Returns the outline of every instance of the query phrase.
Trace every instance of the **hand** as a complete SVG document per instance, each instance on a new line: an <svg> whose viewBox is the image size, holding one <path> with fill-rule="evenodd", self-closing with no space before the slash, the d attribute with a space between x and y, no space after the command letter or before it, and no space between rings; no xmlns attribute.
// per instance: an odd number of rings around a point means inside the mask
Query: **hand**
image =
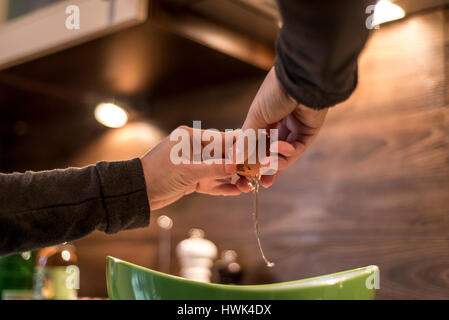
<svg viewBox="0 0 449 320"><path fill-rule="evenodd" d="M151 210L156 210L171 204L185 195L195 192L213 195L235 196L241 194L242 190L246 190L249 188L242 181L235 185L225 182L217 181L217 179L230 179L236 170L235 164L215 164L208 164L203 162L199 164L174 164L170 158L170 154L171 148L178 142L172 141L167 137L141 158ZM192 140L194 129L183 126L179 128L188 131ZM225 140L223 132L222 135L222 146ZM202 148L209 143L202 142Z"/></svg>
<svg viewBox="0 0 449 320"><path fill-rule="evenodd" d="M327 113L327 109L319 110L312 109L300 104L289 96L278 81L273 67L269 72L254 99L251 105L246 119L242 128L244 130L249 128L256 129L266 129L276 127L279 129L278 156L278 166L279 170L285 169L298 159L300 156L314 140L324 122ZM262 186L267 187L272 185L278 173L274 175L267 175L262 177Z"/></svg>

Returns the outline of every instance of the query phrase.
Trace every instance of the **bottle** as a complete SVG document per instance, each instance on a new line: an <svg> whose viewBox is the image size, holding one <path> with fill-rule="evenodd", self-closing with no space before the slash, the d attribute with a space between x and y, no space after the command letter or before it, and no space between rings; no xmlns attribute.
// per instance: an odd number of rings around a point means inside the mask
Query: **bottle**
<svg viewBox="0 0 449 320"><path fill-rule="evenodd" d="M242 276L242 272L240 264L237 263L237 253L233 250L224 250L221 254L221 258L216 262L215 267L218 277L218 282L222 284L239 284Z"/></svg>
<svg viewBox="0 0 449 320"><path fill-rule="evenodd" d="M213 265L213 260L217 254L217 249L214 243L204 238L204 230L194 228L189 231L190 237L180 242L177 247L177 253L181 268L180 273L181 277L192 280L203 282L209 282L212 274L211 269Z"/></svg>
<svg viewBox="0 0 449 320"><path fill-rule="evenodd" d="M0 298L3 300L31 300L33 297L32 291L33 281L33 272L35 260L35 253L28 251L23 253L0 257Z"/></svg>
<svg viewBox="0 0 449 320"><path fill-rule="evenodd" d="M77 291L79 288L79 269L77 265L77 257L74 246L67 243L45 248L38 251L36 259L36 265L34 273L34 284L33 288L34 298L40 300L72 300L77 298Z"/></svg>

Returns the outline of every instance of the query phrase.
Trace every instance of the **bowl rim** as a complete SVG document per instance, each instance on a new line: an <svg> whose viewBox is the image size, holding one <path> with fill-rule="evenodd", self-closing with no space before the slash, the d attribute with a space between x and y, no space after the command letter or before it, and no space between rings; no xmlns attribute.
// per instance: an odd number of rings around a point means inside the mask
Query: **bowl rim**
<svg viewBox="0 0 449 320"><path fill-rule="evenodd" d="M159 277L174 281L178 281L199 286L208 287L213 287L223 289L230 289L238 287L239 289L246 290L256 289L259 290L266 288L272 290L290 288L310 287L328 285L333 285L337 283L343 283L348 280L357 278L357 277L370 275L375 273L379 273L379 267L376 265L371 265L342 271L298 280L266 284L250 285L235 285L211 283L201 282L187 279L148 268L111 256L106 256L107 266L107 277L109 281L110 263L119 264L153 274Z"/></svg>

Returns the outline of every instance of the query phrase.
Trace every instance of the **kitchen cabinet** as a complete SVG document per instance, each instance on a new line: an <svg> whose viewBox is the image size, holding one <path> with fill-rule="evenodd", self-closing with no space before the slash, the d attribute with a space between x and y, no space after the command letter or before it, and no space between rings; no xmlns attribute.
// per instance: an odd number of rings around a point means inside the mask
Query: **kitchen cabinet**
<svg viewBox="0 0 449 320"><path fill-rule="evenodd" d="M80 43L111 32L144 22L148 15L148 0L43 0L24 3L23 1L1 1L0 10L0 70Z"/></svg>

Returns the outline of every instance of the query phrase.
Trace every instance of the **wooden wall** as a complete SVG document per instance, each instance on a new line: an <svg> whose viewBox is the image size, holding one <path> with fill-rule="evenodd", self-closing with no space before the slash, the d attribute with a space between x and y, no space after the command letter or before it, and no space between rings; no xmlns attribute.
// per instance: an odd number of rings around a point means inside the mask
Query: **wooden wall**
<svg viewBox="0 0 449 320"><path fill-rule="evenodd" d="M186 237L190 227L204 228L207 237L216 243L220 250L233 249L238 252L245 272L245 283L261 283L292 280L374 264L380 266L381 286L377 297L381 299L449 298L449 176L448 35L448 13L440 10L412 16L401 21L383 25L372 36L360 59L360 82L355 94L345 103L330 110L326 123L316 142L296 164L280 175L275 185L261 194L261 226L262 240L267 256L276 262L276 267L271 269L265 267L258 251L252 228L250 195L231 198L191 195L166 208L152 213L150 227L109 236L97 232L76 242L79 251L81 274L81 296L101 296L106 294L105 277L105 255L112 255L147 267L158 268L158 229L154 220L163 213L174 219L173 246ZM243 121L246 111L263 77L255 72L250 76L198 88L151 100L151 127L159 138L180 124L191 124L193 120L202 120L204 126L222 129L239 127ZM140 155L156 141L136 141L132 149L122 148L122 152L109 151L107 139L103 136L91 142L80 155L66 160L73 165L82 165L102 159L121 159ZM176 274L178 270L174 262L171 272Z"/></svg>
<svg viewBox="0 0 449 320"><path fill-rule="evenodd" d="M449 111L447 103L447 14L442 11L434 11L383 26L373 34L360 60L360 82L357 90L350 100L330 111L324 128L315 143L299 162L282 174L275 185L261 194L261 232L266 254L278 264L272 269L266 268L258 252L251 225L251 198L247 195L236 198L217 198L200 195L189 196L171 206L153 213L151 225L148 229L126 232L112 237L96 234L77 242L82 262L84 293L98 295L104 286L103 279L93 280L91 274L102 278L105 253L157 269L157 236L156 215L167 214L174 219L173 244L183 239L190 227L201 227L220 249L234 249L238 252L245 271L245 284L293 280L373 264L379 265L381 272L381 288L378 293L379 299L449 298ZM159 101L156 119L170 116L161 110L169 109L178 115L165 124L168 130L183 122L188 124L200 118L207 126L222 129L241 125L247 107L261 80L261 79L195 91L185 95ZM177 273L176 263L171 272Z"/></svg>

